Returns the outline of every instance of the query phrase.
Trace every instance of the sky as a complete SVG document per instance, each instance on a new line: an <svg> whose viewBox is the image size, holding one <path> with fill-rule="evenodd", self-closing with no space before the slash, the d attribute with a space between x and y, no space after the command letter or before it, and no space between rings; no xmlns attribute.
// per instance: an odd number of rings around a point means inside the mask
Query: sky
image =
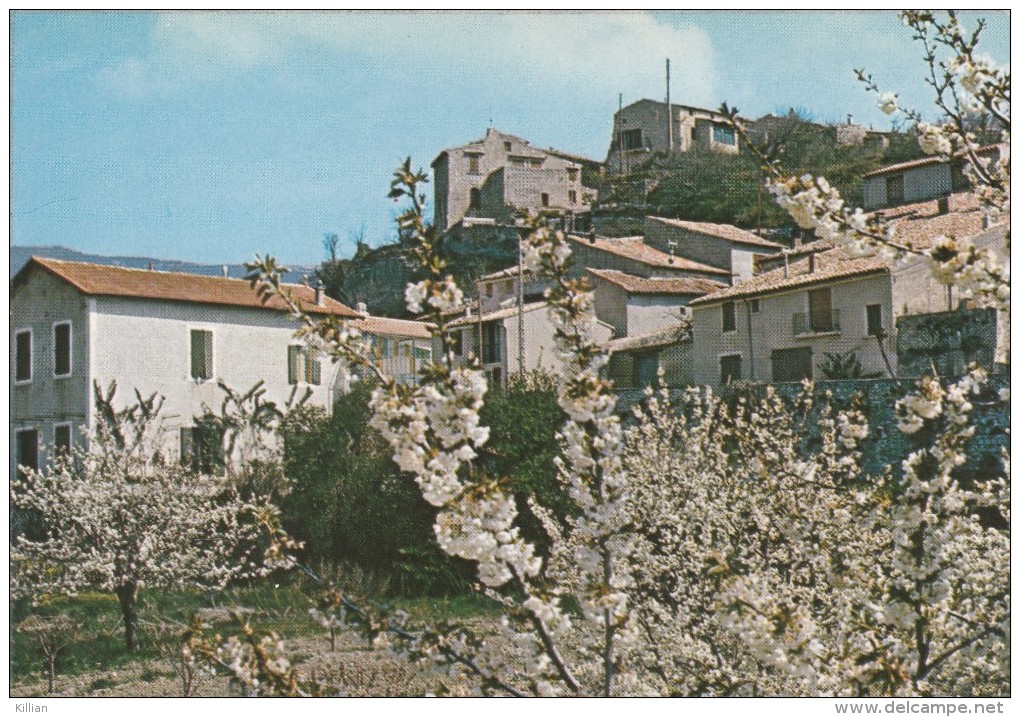
<svg viewBox="0 0 1020 717"><path fill-rule="evenodd" d="M323 234L338 233L342 256L351 254L358 234L374 246L393 240L397 206L385 197L393 170L405 157L426 170L439 151L479 139L490 126L544 146L605 160L617 103L665 97L665 60L670 58L673 102L716 109L723 100L749 118L797 107L819 121L853 120L886 130L891 123L852 74L856 66L869 70L881 86L933 119L921 48L893 12L782 12L762 11L514 13L254 12L15 12L11 16L11 242L16 245L61 245L91 253L139 255L213 263L235 263L267 252L288 263L316 263L324 259ZM989 11L984 51L1000 64L1009 64L1009 15ZM971 28L978 15L962 15Z"/></svg>

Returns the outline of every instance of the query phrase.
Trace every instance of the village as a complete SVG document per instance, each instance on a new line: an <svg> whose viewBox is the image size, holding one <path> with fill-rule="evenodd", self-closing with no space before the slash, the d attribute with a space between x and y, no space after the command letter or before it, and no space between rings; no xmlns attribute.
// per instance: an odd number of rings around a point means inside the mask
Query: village
<svg viewBox="0 0 1020 717"><path fill-rule="evenodd" d="M740 152L736 134L719 112L643 99L617 112L605 163L531 145L527 140L489 128L482 139L441 152L434 160L433 227L452 240L482 245L520 237L518 218L527 212L539 213L567 231L573 253L572 275L591 282L600 341L611 357L605 373L617 389L641 389L662 380L667 387L724 386L735 382L784 383L811 380L918 378L933 367L942 376L958 376L972 361L1003 369L1009 364L1006 315L972 308L933 277L922 257L906 262L854 256L832 242L797 233L788 245L735 226L648 215L640 236L600 236L590 217L598 196L582 183L582 171L621 172L655 153L680 156L697 148L718 153ZM48 455L68 448L82 427L94 424L93 385L115 383L165 395L168 414L178 417L182 453L197 451L191 418L218 401L218 380L238 389L263 381L267 399L283 404L299 390L327 409L347 387L330 361L296 340L281 302L259 303L244 277L214 277L103 266L34 257L13 278L11 466L43 467ZM548 284L513 265L477 278L465 292L475 297L450 317L458 361L478 360L492 386L536 370L554 373L561 369L543 296ZM991 226L965 181L960 158L929 157L880 168L863 177L864 209L887 219L920 252L944 234L969 239L1009 260L1004 238L1009 216ZM381 368L401 381L413 384L436 350L427 323L369 314L364 303L348 307L325 293L320 281L294 287L311 313L345 318L374 341ZM849 123L831 129L838 145L889 142L883 135ZM765 137L777 119L770 115L748 125L749 136ZM996 158L1009 147L988 145L981 155Z"/></svg>
<svg viewBox="0 0 1020 717"><path fill-rule="evenodd" d="M976 51L985 23L968 35L955 12L905 11L899 20L923 47L940 118L932 123L862 70L854 70L870 101L893 119L890 130L853 120L865 111L849 100L834 122L801 107L752 116L724 103L714 110L672 100L671 61L665 60L665 99L641 98L582 124L605 140L597 159L491 121L420 163L408 156L377 193L393 204L389 240L369 243L363 225L346 246L324 226L321 263L296 265L260 249L222 265L200 264L188 253L156 258L12 243L9 339L10 694L18 711L47 711L49 697L245 697L518 696L823 697L844 708L872 698L959 698L998 712L1010 692L1010 201L1009 72ZM166 38L177 21L207 29L224 18L166 14L154 24Z"/></svg>

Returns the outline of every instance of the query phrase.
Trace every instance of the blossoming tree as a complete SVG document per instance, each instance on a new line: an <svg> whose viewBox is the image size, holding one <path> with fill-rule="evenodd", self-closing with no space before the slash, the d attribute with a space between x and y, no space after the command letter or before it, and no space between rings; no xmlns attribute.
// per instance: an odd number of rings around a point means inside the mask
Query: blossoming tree
<svg viewBox="0 0 1020 717"><path fill-rule="evenodd" d="M155 396L117 411L112 408L113 389L102 395L98 390L98 422L87 447L73 450L42 471L31 471L11 483L11 505L35 513L43 527L42 536L20 535L11 547L12 596L73 595L86 589L115 593L123 615L127 649L139 648L137 602L140 589L221 588L234 578L264 574L267 569L258 550L264 525L273 524L274 514L271 505L242 500L224 478L193 473L157 450L160 400Z"/></svg>
<svg viewBox="0 0 1020 717"><path fill-rule="evenodd" d="M405 292L409 310L428 314L441 348L419 386L403 386L380 373L356 331L336 321L314 322L280 284L280 268L272 259L257 260L253 281L264 295L281 295L304 323L301 332L321 340L344 366L377 373L373 423L391 443L396 463L418 483L424 499L437 508L436 537L445 552L476 562L484 590L506 608L500 637L488 638L454 626L411 635L400 623L367 617L341 599L333 602L337 616L352 615L378 646L401 645L476 678L482 691L515 694L975 694L1008 690L1008 540L1009 492L1005 473L962 487L955 472L966 460L974 403L992 400L981 368L947 387L933 377L897 403L900 428L917 442L902 464L882 475L866 476L860 468L861 442L870 434L865 414L857 409L834 410L808 386L792 410L772 393L728 407L710 394L690 393L678 406L652 395L633 429L622 429L611 387L600 375L607 356L592 338L592 293L584 283L567 279L570 253L566 237L534 220L523 248L526 268L552 281L546 296L565 368L558 382L558 402L566 415L556 467L573 507L558 517L532 500L529 504L551 537L545 554L524 539L517 526L518 505L498 477L482 474L475 462L489 436L477 415L487 387L477 362L455 367L444 317L464 300L437 255L435 231L423 222L423 175L407 162L395 175L391 195L411 203L398 222L428 275ZM845 205L824 178L784 176L778 163L761 154L776 199L800 225L852 249L898 258L915 252L929 256L935 273L982 304L1009 311L1008 270L990 253L958 237L943 237L927 248L898 241L894 227ZM964 152L978 193L993 219L1009 210L1009 156L991 162L980 156L962 121L967 107L981 107L997 116L1008 139L1008 73L974 57L977 35L966 37L952 13L942 22L925 13L906 13L905 20L925 47L940 108L947 109L948 124L920 127L923 148ZM881 96L882 107L895 109L895 98ZM941 61L935 47L953 56Z"/></svg>

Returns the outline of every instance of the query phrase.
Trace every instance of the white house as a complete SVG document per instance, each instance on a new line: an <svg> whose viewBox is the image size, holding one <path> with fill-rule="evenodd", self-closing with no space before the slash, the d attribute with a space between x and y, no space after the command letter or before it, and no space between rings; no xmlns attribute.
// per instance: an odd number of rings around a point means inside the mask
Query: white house
<svg viewBox="0 0 1020 717"><path fill-rule="evenodd" d="M960 308L959 296L934 278L926 259L921 257L899 264L877 257L852 257L843 249L828 249L692 301L694 383L716 385L738 380L777 382L824 378L825 354L854 355L865 373L897 377L897 347L896 320L901 316L951 311ZM941 227L944 216L902 225L902 236L919 245L934 235L934 229ZM996 226L972 238L975 244L1005 253L1005 226ZM996 350L996 361L1004 360L1008 349L1001 333Z"/></svg>
<svg viewBox="0 0 1020 717"><path fill-rule="evenodd" d="M33 257L12 281L10 334L11 474L17 465L41 466L59 449L80 440L80 426L91 427L95 419L93 384L106 388L115 380L119 404L130 403L136 389L144 395L158 393L166 397L162 415L167 432L167 448L174 452L196 450L193 417L203 412L203 405L218 406L224 395L217 385L219 381L236 390L245 390L264 380L267 399L284 405L292 396L309 392L311 403L330 407L338 389L336 367L293 336L296 325L276 296L264 304L245 280L114 267ZM309 286L287 285L312 315L364 320L358 313Z"/></svg>

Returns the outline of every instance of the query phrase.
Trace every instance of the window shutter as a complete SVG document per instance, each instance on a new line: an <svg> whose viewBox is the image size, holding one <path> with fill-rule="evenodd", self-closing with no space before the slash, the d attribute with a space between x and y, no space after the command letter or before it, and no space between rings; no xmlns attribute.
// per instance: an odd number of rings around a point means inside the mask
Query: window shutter
<svg viewBox="0 0 1020 717"><path fill-rule="evenodd" d="M194 469L194 437L192 428L180 428L180 461L183 466Z"/></svg>
<svg viewBox="0 0 1020 717"><path fill-rule="evenodd" d="M191 331L191 377L198 379L210 379L212 374L212 331L195 329Z"/></svg>
<svg viewBox="0 0 1020 717"><path fill-rule="evenodd" d="M300 346L288 346L288 383L292 385L297 384L299 379Z"/></svg>
<svg viewBox="0 0 1020 717"><path fill-rule="evenodd" d="M321 385L321 363L319 359L310 355L306 355L306 382L313 385Z"/></svg>
<svg viewBox="0 0 1020 717"><path fill-rule="evenodd" d="M57 376L66 376L71 374L71 328L70 324L58 324L54 326L54 374Z"/></svg>

